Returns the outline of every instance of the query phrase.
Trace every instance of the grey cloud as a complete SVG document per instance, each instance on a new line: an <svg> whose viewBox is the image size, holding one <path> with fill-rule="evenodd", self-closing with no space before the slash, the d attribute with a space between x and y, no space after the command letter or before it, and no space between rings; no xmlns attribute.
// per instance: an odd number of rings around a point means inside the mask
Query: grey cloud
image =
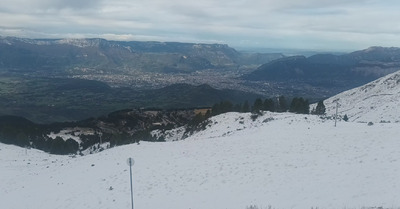
<svg viewBox="0 0 400 209"><path fill-rule="evenodd" d="M97 9L101 7L103 1L101 0L36 0L30 5L38 11L59 10L67 9L76 10L80 10Z"/></svg>
<svg viewBox="0 0 400 209"><path fill-rule="evenodd" d="M62 9L66 8L75 9L90 9L99 8L101 5L102 1L100 0L53 0L49 2L50 4L48 5L57 9Z"/></svg>
<svg viewBox="0 0 400 209"><path fill-rule="evenodd" d="M400 43L400 38L396 36L400 30L396 20L400 19L399 9L400 5L399 1L357 0L353 1L343 0L305 0L301 1L285 0L223 0L219 1L213 0L190 1L184 0L151 0L147 1L137 0L29 0L1 0L5 2L0 7L0 35L10 33L22 36L43 37L106 37L115 39L148 40L152 38L157 41L178 41L227 43L233 46L243 44L256 46L309 47L356 47L391 43L395 44Z"/></svg>

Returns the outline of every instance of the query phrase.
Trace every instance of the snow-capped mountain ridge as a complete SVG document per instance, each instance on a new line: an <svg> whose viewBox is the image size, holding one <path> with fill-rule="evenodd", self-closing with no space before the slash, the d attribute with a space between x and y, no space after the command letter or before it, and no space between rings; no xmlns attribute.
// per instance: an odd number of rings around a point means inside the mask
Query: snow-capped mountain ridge
<svg viewBox="0 0 400 209"><path fill-rule="evenodd" d="M63 39L56 41L56 43L61 44L67 44L79 47L98 47L105 44L109 44L108 43L105 39L100 39L96 38L94 39Z"/></svg>
<svg viewBox="0 0 400 209"><path fill-rule="evenodd" d="M8 37L0 37L0 43L5 43L9 45L12 45L18 43L23 43L35 45L69 45L78 47L82 48L87 47L98 47L104 45L113 46L115 47L120 45L113 43L111 43L105 39L97 38L76 38L54 39L30 39L26 38Z"/></svg>
<svg viewBox="0 0 400 209"><path fill-rule="evenodd" d="M388 122L400 122L400 111L398 108L400 104L400 71L397 71L360 87L343 92L324 101L326 108L327 115L334 115L336 111L336 100L339 105L338 110L338 114L342 116L347 115L350 121L367 122L379 122L383 121Z"/></svg>

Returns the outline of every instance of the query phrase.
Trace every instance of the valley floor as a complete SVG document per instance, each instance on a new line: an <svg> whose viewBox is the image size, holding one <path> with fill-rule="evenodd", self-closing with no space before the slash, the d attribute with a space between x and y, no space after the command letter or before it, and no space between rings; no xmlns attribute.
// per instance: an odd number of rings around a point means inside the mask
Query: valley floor
<svg viewBox="0 0 400 209"><path fill-rule="evenodd" d="M212 118L211 126L183 141L156 143L143 142L139 145L135 144L113 148L99 153L83 156L55 156L32 149L25 149L0 143L0 208L15 209L27 208L34 209L52 209L83 208L87 209L130 208L129 167L126 162L128 157L134 157L133 175L135 199L135 209L158 209L162 208L179 209L244 209L252 204L261 208L312 208L316 207L330 209L373 207L400 208L400 139L400 123L379 123L369 126L365 123L341 122L334 128L334 121L321 119L316 116L306 115L267 113L253 121L250 114L228 113Z"/></svg>

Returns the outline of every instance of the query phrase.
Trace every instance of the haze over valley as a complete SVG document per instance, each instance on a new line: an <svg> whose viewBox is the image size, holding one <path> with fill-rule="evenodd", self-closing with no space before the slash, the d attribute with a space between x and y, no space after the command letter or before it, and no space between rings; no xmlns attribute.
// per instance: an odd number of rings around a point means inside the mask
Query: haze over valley
<svg viewBox="0 0 400 209"><path fill-rule="evenodd" d="M373 47L341 55L319 54L307 57L301 56L289 56L279 53L240 52L226 45L218 44L202 44L166 42L133 42L109 41L102 39L25 39L10 37L0 38L0 50L1 95L1 113L22 116L38 122L58 122L84 119L90 117L95 117L125 108L156 108L167 109L209 107L221 101L229 100L235 103L251 102L258 97L263 98L272 98L280 96L293 97L301 96L313 101L329 97L342 91L361 85L397 70L400 65L400 48ZM175 99L171 96L158 96L170 94L179 95L180 99ZM181 84L189 85L184 92L180 87ZM199 98L199 94L208 96Z"/></svg>

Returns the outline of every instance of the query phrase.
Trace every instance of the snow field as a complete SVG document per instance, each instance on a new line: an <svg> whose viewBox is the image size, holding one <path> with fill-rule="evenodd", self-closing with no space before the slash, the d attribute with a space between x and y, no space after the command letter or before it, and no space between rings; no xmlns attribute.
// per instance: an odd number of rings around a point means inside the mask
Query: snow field
<svg viewBox="0 0 400 209"><path fill-rule="evenodd" d="M126 162L127 157L134 157L133 173L135 200L135 208L157 209L159 208L190 209L244 209L249 205L266 206L271 205L275 208L354 208L382 206L391 208L400 207L400 156L399 123L378 123L370 127L366 123L340 122L335 129L333 121L326 121L311 115L267 113L252 121L249 114L229 113L212 118L212 126L183 141L156 143L143 142L139 145L135 144L113 148L96 154L75 157L50 155L33 149L27 150L13 146L0 144L0 208L18 209L23 208L39 209L68 208L102 209L111 208L130 208L129 167Z"/></svg>

